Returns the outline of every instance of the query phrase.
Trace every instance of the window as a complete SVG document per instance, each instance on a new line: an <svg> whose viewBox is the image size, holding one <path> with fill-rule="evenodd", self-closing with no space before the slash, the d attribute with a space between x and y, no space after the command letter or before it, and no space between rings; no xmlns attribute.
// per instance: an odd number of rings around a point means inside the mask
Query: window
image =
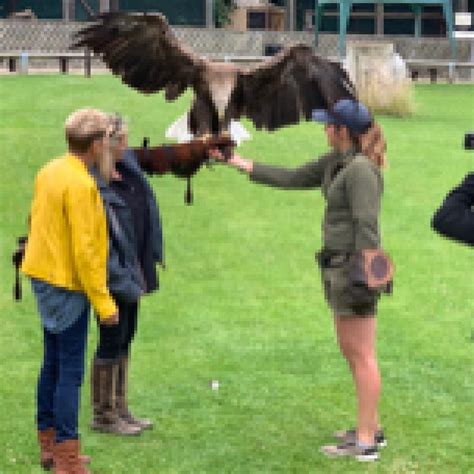
<svg viewBox="0 0 474 474"><path fill-rule="evenodd" d="M262 11L248 11L247 14L247 25L248 29L259 30L265 30L266 28L266 12Z"/></svg>
<svg viewBox="0 0 474 474"><path fill-rule="evenodd" d="M353 4L352 11L353 12L366 12L371 13L375 11L375 5L373 4Z"/></svg>
<svg viewBox="0 0 474 474"><path fill-rule="evenodd" d="M171 25L201 26L205 24L205 2L196 0L191 1L187 0L120 0L120 9L124 11L137 12L144 12L148 11L153 12L159 11L165 15Z"/></svg>
<svg viewBox="0 0 474 474"><path fill-rule="evenodd" d="M411 5L407 4L402 4L397 3L393 4L384 4L384 11L388 13L403 13L412 12L412 10Z"/></svg>
<svg viewBox="0 0 474 474"><path fill-rule="evenodd" d="M375 21L373 18L357 17L351 17L348 26L348 33L357 34L375 34Z"/></svg>
<svg viewBox="0 0 474 474"><path fill-rule="evenodd" d="M471 25L469 29L470 31L474 31L474 0L468 0L468 4L467 6L468 11L472 14ZM1 16L1 12L0 14Z"/></svg>
<svg viewBox="0 0 474 474"><path fill-rule="evenodd" d="M322 17L321 26L321 32L335 33L338 32L338 17L336 16L324 16Z"/></svg>
<svg viewBox="0 0 474 474"><path fill-rule="evenodd" d="M89 21L96 15L99 10L99 0L87 0L86 5L82 2L76 0L75 8L75 12L76 20L81 21Z"/></svg>
<svg viewBox="0 0 474 474"><path fill-rule="evenodd" d="M415 29L415 23L413 19L403 19L405 18L396 19L386 18L384 21L384 33L387 35L414 35Z"/></svg>
<svg viewBox="0 0 474 474"><path fill-rule="evenodd" d="M423 11L427 13L438 13L441 15L443 15L443 10L442 6L430 6L428 5L423 7Z"/></svg>
<svg viewBox="0 0 474 474"><path fill-rule="evenodd" d="M425 19L422 19L422 35L425 36L433 36L431 37L446 36L446 26L445 21L441 19L436 19L429 18Z"/></svg>
<svg viewBox="0 0 474 474"><path fill-rule="evenodd" d="M324 5L323 11L326 12L338 12L339 10L338 5L334 4L326 4L328 5Z"/></svg>
<svg viewBox="0 0 474 474"><path fill-rule="evenodd" d="M62 16L62 3L56 0L4 0L0 2L0 17L6 17L11 13L13 8L17 11L22 11L26 9L31 9L36 16L36 17L44 19L60 19Z"/></svg>

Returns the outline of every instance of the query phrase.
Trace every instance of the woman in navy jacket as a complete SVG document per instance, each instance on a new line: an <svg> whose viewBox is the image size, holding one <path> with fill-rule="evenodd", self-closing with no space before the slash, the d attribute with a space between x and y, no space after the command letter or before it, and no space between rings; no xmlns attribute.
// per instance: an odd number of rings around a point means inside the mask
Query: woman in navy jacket
<svg viewBox="0 0 474 474"><path fill-rule="evenodd" d="M128 365L130 354L130 347L136 331L140 296L158 290L158 278L156 270L156 263L163 264L163 251L161 223L158 206L152 190L138 164L132 151L128 149L128 131L126 125L119 116L110 116L110 155L109 170L93 170L106 212L109 236L108 287L119 307L119 324L113 327L99 327L99 341L92 365L91 385L93 414L92 428L98 431L123 435L138 435L144 429L153 427L151 420L135 418L128 409ZM109 182L105 181L104 176L110 176Z"/></svg>

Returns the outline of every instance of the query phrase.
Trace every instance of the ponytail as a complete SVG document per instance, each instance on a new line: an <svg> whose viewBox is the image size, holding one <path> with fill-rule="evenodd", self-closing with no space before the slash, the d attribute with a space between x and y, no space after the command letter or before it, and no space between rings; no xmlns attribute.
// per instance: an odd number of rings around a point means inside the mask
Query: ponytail
<svg viewBox="0 0 474 474"><path fill-rule="evenodd" d="M373 122L367 131L357 137L360 152L373 162L380 168L384 168L387 166L386 153L386 144L382 129L379 124Z"/></svg>

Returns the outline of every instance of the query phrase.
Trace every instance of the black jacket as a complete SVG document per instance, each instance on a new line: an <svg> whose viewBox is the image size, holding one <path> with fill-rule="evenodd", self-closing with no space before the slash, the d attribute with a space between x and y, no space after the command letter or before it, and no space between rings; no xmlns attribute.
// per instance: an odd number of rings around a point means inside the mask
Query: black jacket
<svg viewBox="0 0 474 474"><path fill-rule="evenodd" d="M449 193L445 199L442 205L434 215L432 221L432 226L434 230L447 237L466 244L474 245L474 213L473 209L474 203L474 173L470 173L465 178L463 182Z"/></svg>

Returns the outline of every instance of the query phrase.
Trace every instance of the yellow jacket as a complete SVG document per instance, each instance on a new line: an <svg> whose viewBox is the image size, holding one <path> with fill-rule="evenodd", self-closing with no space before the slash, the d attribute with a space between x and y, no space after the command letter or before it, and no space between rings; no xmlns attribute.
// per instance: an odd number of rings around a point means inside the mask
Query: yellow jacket
<svg viewBox="0 0 474 474"><path fill-rule="evenodd" d="M84 292L101 319L106 318L116 313L117 309L107 287L107 231L105 214L102 201L94 181L83 162L73 155L67 154L48 163L40 170L36 178L31 214L31 224L22 271L27 275L47 282L53 285L71 290Z"/></svg>

